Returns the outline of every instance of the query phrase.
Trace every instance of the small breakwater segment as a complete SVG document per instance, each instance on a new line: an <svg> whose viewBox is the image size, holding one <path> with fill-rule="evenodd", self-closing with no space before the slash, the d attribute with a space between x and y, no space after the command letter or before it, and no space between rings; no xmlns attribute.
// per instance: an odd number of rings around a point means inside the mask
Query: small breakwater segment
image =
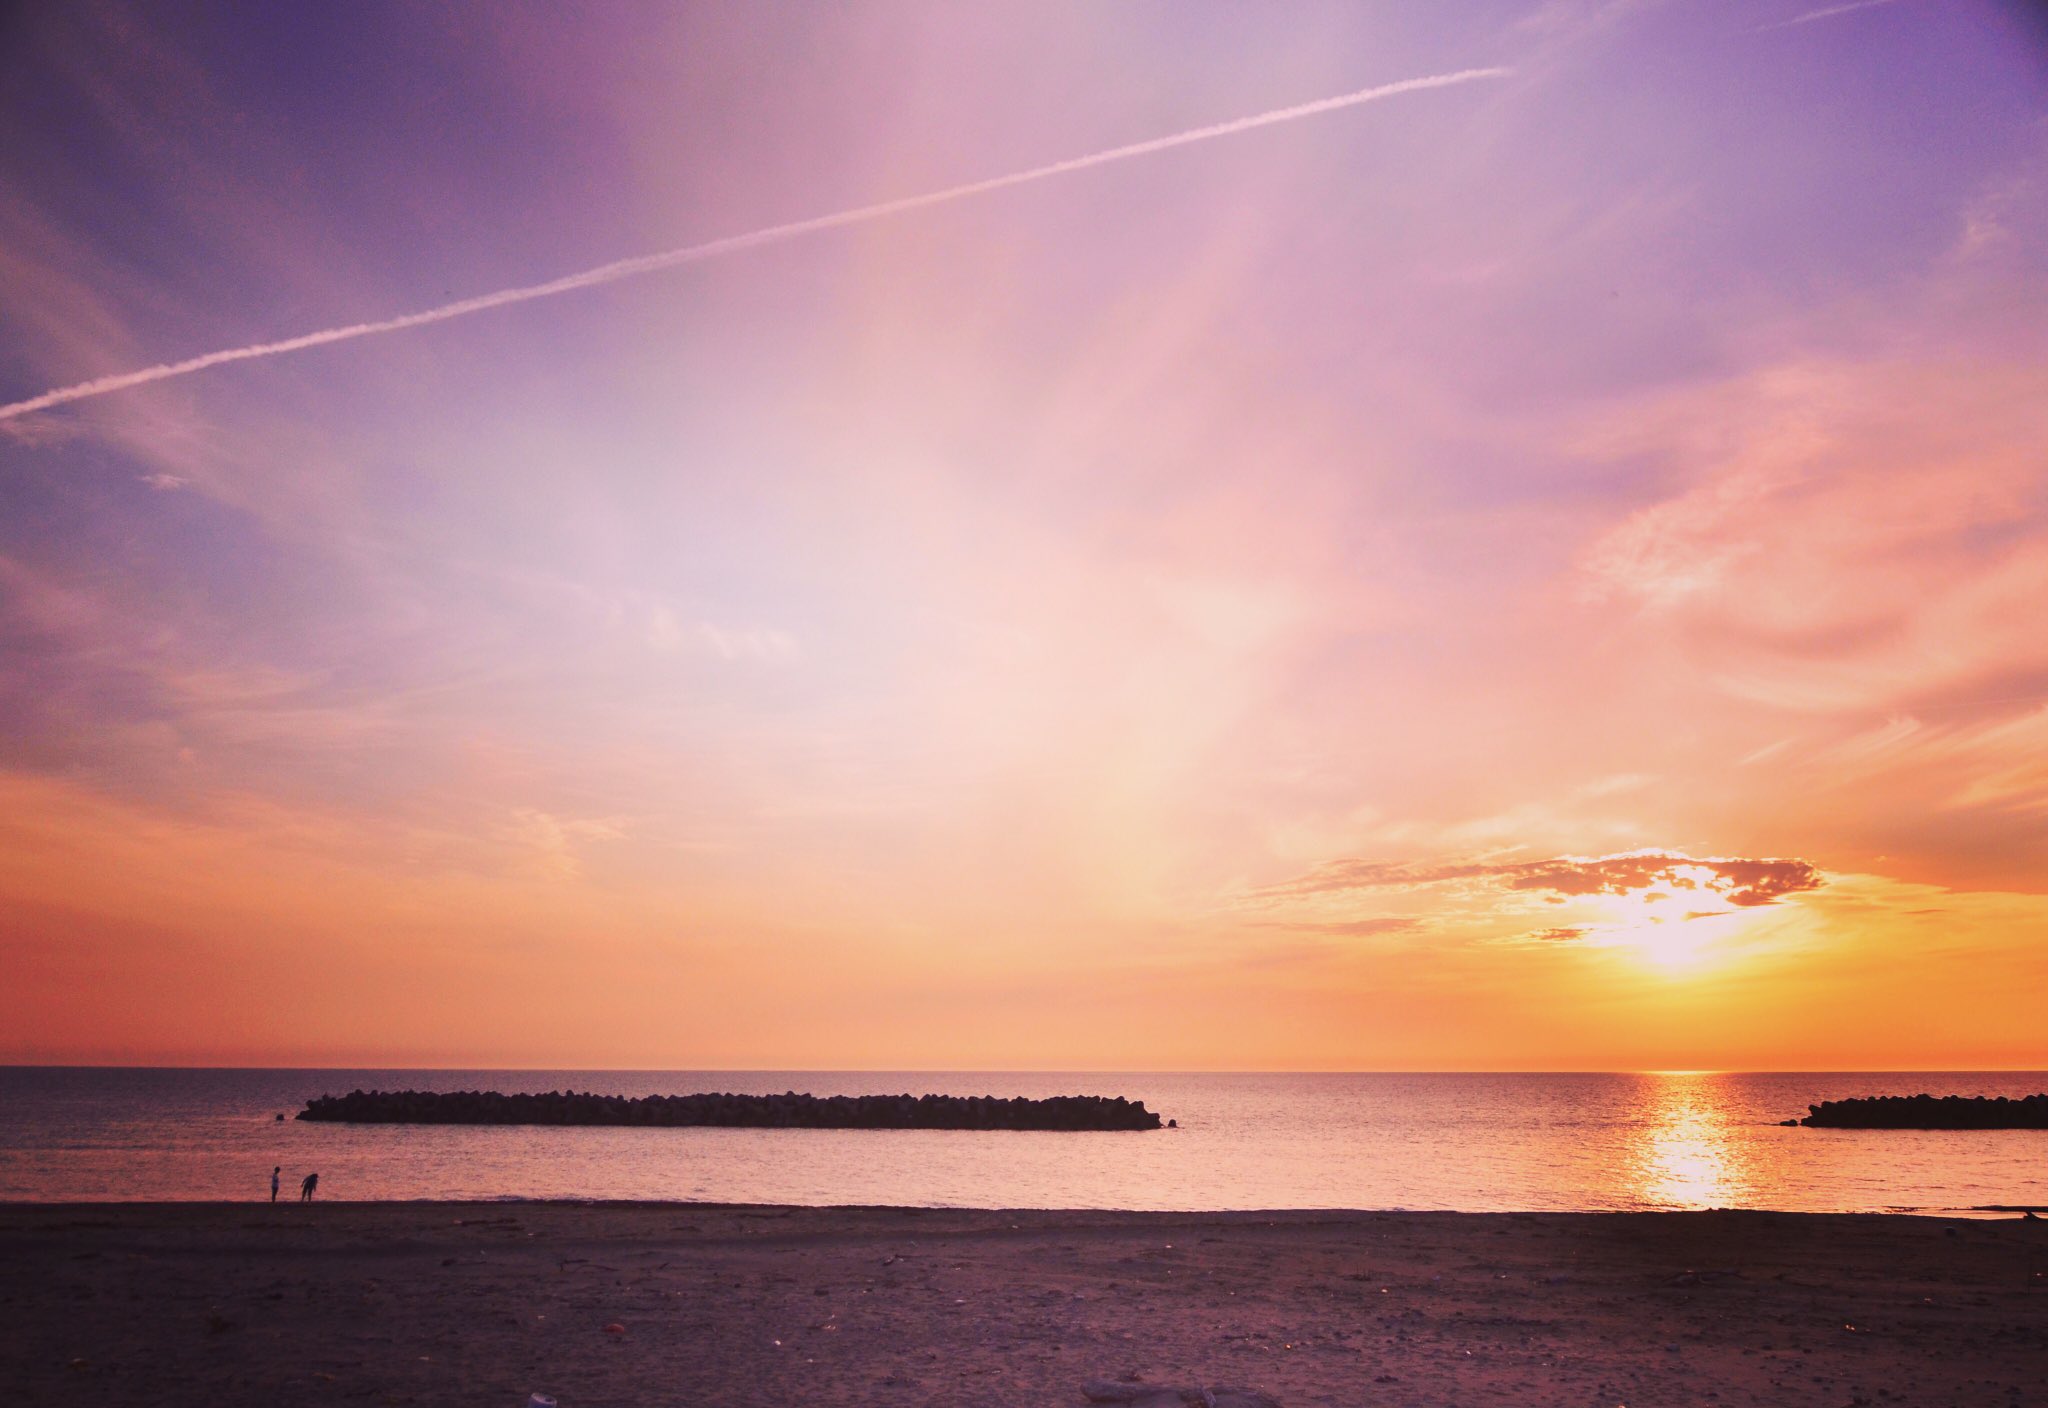
<svg viewBox="0 0 2048 1408"><path fill-rule="evenodd" d="M314 1097L295 1118L302 1121L345 1123L503 1125L1064 1131L1135 1131L1159 1129L1163 1121L1140 1100L1081 1095L1040 1098L885 1095L820 1097L792 1092L778 1095L706 1094L634 1097L553 1091L539 1094L355 1090L346 1095Z"/></svg>
<svg viewBox="0 0 2048 1408"><path fill-rule="evenodd" d="M2018 1098L1952 1095L1938 1098L1925 1093L1908 1096L1882 1096L1849 1098L1810 1105L1808 1117L1782 1123L1823 1128L1923 1129L1937 1130L2048 1129L2048 1094L2035 1094Z"/></svg>

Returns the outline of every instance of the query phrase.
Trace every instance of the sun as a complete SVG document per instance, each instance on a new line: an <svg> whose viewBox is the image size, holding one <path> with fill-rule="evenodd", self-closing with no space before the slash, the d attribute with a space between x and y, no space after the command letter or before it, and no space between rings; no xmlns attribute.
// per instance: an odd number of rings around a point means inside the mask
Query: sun
<svg viewBox="0 0 2048 1408"><path fill-rule="evenodd" d="M1672 893L1664 890L1633 891L1615 897L1611 903L1612 923L1602 926L1603 936L1611 946L1628 951L1647 965L1673 974L1699 970L1721 955L1721 943L1741 921L1740 911L1709 901L1702 907L1702 896L1695 892Z"/></svg>

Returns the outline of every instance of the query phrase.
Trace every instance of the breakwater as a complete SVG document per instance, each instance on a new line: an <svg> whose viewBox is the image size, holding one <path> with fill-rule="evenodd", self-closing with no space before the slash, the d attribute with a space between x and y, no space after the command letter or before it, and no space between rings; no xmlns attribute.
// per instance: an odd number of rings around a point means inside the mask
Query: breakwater
<svg viewBox="0 0 2048 1408"><path fill-rule="evenodd" d="M777 1095L704 1094L632 1097L553 1091L542 1094L355 1090L346 1095L314 1097L296 1117L301 1121L388 1124L1003 1130L1036 1131L1135 1131L1161 1128L1161 1116L1126 1098L1077 1095L1037 1099L932 1095L815 1096L793 1092Z"/></svg>
<svg viewBox="0 0 2048 1408"><path fill-rule="evenodd" d="M1976 1096L1972 1097L1919 1095L1847 1098L1809 1106L1809 1115L1796 1123L1810 1127L1968 1130L1973 1129L2048 1129L2048 1094L2036 1094L2018 1098Z"/></svg>

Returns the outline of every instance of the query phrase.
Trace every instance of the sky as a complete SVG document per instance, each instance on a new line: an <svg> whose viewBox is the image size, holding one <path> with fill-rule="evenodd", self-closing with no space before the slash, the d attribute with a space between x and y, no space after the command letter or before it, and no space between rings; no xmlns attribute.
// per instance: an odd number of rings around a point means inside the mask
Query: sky
<svg viewBox="0 0 2048 1408"><path fill-rule="evenodd" d="M10 8L0 44L0 1062L801 1069L1895 1069L2048 1068L2048 179L2048 29L2029 6L1962 0L1518 0L1517 4L365 4L85 4ZM1205 129L1389 86L1396 91L1217 134ZM272 349L439 309L408 326Z"/></svg>

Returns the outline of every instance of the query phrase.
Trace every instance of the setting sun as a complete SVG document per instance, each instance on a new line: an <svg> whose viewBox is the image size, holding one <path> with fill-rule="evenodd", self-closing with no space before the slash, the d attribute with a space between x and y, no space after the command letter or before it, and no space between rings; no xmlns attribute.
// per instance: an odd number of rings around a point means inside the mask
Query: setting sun
<svg viewBox="0 0 2048 1408"><path fill-rule="evenodd" d="M1614 922L1598 930L1602 937L1659 968L1679 972L1730 959L1730 942L1741 937L1746 911L1727 907L1699 908L1702 901L1697 895L1650 890L1613 901Z"/></svg>

